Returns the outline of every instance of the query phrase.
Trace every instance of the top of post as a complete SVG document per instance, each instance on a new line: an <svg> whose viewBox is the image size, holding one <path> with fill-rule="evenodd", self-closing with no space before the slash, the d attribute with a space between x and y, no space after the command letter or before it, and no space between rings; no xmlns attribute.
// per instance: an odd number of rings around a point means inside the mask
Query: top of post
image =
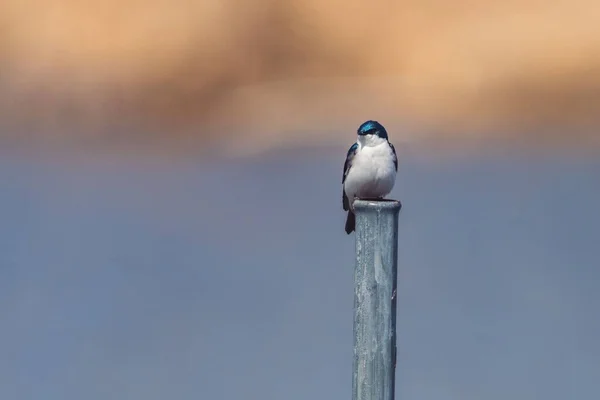
<svg viewBox="0 0 600 400"><path fill-rule="evenodd" d="M396 212L401 209L401 205L400 201L389 199L375 199L371 200L365 199L356 199L353 204L355 211L374 211L372 210L381 211L389 211Z"/></svg>

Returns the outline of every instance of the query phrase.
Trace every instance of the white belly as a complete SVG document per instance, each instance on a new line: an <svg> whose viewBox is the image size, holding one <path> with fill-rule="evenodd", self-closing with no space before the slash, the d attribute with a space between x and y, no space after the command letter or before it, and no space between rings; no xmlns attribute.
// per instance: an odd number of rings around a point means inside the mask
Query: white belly
<svg viewBox="0 0 600 400"><path fill-rule="evenodd" d="M390 193L394 187L396 176L396 171L393 159L393 154L389 146L386 142L374 147L362 147L352 161L352 166L348 174L344 183L344 190L349 199L351 205L356 197L361 198L380 198L384 197Z"/></svg>

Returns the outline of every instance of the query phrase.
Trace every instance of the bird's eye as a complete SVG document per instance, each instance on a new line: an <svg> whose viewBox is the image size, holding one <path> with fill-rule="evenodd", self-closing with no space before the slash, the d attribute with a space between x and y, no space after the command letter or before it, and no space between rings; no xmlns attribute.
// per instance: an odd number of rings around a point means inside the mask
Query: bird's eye
<svg viewBox="0 0 600 400"><path fill-rule="evenodd" d="M364 131L360 131L359 129L358 134L361 135L372 135L377 134L378 130L376 128L372 128Z"/></svg>

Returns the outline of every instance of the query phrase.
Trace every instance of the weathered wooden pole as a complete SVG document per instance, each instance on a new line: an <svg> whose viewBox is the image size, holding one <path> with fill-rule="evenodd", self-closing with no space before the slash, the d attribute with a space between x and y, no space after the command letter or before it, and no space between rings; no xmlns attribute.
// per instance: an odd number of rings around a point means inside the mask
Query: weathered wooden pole
<svg viewBox="0 0 600 400"><path fill-rule="evenodd" d="M398 236L398 217L402 203L392 200L355 200L354 205L356 217L356 262L354 278L355 282L354 313L354 347L352 400L393 400L395 389L396 339L396 303Z"/></svg>

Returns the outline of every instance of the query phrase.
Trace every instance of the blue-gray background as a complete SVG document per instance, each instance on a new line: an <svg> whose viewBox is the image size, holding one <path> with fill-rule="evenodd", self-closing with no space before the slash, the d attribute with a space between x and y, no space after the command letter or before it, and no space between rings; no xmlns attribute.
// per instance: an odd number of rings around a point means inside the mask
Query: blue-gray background
<svg viewBox="0 0 600 400"><path fill-rule="evenodd" d="M97 159L88 161L2 155L0 165L0 399L16 399L350 399L351 392L353 269L354 237L344 234L340 197L341 166L346 147L321 152L301 151L243 159L192 160ZM401 159L397 186L391 196L404 201L400 221L397 399L588 399L600 397L600 323L598 319L600 271L600 163L595 158L508 153L437 160L409 155Z"/></svg>

